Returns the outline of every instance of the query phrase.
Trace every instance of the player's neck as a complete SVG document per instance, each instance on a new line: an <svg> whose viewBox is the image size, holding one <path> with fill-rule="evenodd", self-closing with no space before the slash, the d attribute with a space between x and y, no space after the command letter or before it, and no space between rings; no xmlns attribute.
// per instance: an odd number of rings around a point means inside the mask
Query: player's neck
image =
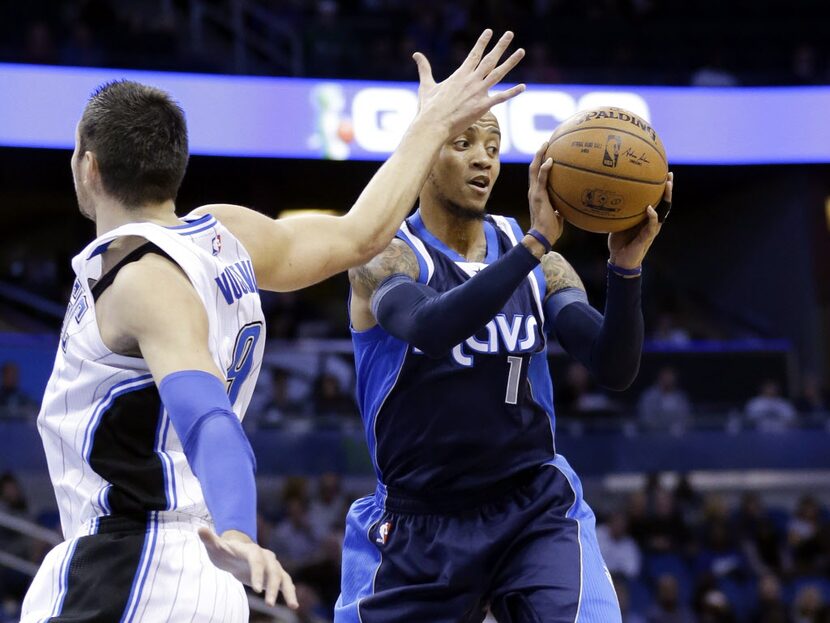
<svg viewBox="0 0 830 623"><path fill-rule="evenodd" d="M421 216L427 229L435 236L449 247L470 261L482 261L486 252L486 239L482 220L470 219L453 214L441 207L422 203L420 207Z"/></svg>
<svg viewBox="0 0 830 623"><path fill-rule="evenodd" d="M104 203L99 203L96 207L96 234L100 236L116 228L126 224L140 222L148 222L163 225L177 225L181 223L175 213L175 206L172 199L158 204L150 204L136 208L127 208L115 201L108 201Z"/></svg>

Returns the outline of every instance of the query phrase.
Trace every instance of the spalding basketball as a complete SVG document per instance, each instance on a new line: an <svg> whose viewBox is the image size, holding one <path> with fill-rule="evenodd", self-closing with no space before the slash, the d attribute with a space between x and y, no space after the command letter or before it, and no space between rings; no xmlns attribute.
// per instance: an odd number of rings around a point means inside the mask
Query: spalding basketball
<svg viewBox="0 0 830 623"><path fill-rule="evenodd" d="M567 221L580 228L591 232L604 233L620 231L632 227L645 219L648 204L656 207L662 196L667 178L668 168L664 147L655 130L640 117L628 111L611 106L580 112L563 122L552 135L546 155L554 160L548 179L548 192L553 205Z"/></svg>

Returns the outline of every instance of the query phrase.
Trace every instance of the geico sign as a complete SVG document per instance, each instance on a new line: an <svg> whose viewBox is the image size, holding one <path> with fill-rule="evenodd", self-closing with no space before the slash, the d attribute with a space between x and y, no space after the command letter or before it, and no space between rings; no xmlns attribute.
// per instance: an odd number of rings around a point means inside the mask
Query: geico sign
<svg viewBox="0 0 830 623"><path fill-rule="evenodd" d="M600 106L615 106L629 110L650 122L649 106L641 96L630 92L602 91L588 92L577 99L565 91L547 90L533 90L524 93L510 101L494 107L493 111L500 123L502 136L501 145L502 154L512 149L525 154L533 154L544 141L548 139L553 128L576 112ZM416 91L407 89L374 87L360 90L353 96L351 113L355 142L367 152L388 153L394 150L417 111L418 102Z"/></svg>

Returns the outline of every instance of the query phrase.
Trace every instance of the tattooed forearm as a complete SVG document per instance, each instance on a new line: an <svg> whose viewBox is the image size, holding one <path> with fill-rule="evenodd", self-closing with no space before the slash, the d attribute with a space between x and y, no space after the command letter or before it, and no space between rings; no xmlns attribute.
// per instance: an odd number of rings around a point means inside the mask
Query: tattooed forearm
<svg viewBox="0 0 830 623"><path fill-rule="evenodd" d="M575 287L584 290L584 286L579 276L570 264L559 254L555 252L551 252L542 257L542 264L546 280L547 292L547 296L550 296L556 292L565 288Z"/></svg>
<svg viewBox="0 0 830 623"><path fill-rule="evenodd" d="M387 277L393 274L398 273L409 275L414 279L418 279L419 265L416 256L406 243L398 239L394 239L387 248L368 263L360 267L351 269L348 274L354 292L359 296L369 298L381 282Z"/></svg>

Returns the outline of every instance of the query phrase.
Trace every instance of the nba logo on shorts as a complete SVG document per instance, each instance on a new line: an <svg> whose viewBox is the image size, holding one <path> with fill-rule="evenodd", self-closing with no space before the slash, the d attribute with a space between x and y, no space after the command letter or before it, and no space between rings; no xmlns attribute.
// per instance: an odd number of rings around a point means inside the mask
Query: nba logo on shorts
<svg viewBox="0 0 830 623"><path fill-rule="evenodd" d="M392 522L385 522L380 526L378 531L378 535L375 542L381 545L385 545L387 542L392 529Z"/></svg>

